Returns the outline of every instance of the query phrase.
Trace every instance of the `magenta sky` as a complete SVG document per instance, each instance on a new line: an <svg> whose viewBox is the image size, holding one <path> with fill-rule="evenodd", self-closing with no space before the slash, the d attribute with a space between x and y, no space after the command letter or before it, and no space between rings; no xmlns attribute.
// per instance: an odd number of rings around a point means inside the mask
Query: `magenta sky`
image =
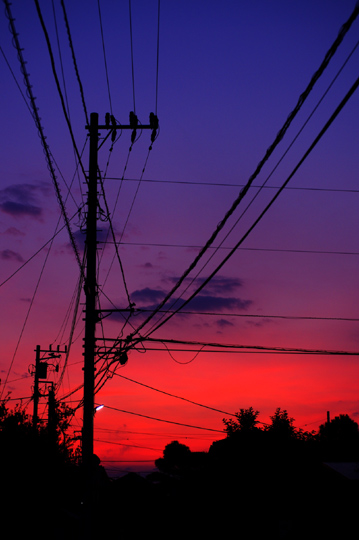
<svg viewBox="0 0 359 540"><path fill-rule="evenodd" d="M135 198L149 146L149 133L144 131L132 150L122 186L121 182L130 144L129 133L125 131L110 154L108 140L99 152L101 171L108 171L104 189L111 212L121 184L119 199L112 219L118 240L124 230L120 252L131 301L149 310L161 301L212 234L259 163L354 8L355 1L194 1L161 2L158 92L157 111L161 126ZM359 95L357 91L277 200L241 246L188 309L216 315L176 315L151 337L255 346L347 351L358 351L358 245ZM189 425L211 428L213 432L153 420L107 408L96 414L95 450L103 460L149 460L145 467L162 454L163 446L175 438L197 450L206 450L211 441L221 436L223 414L154 391L151 387L229 413L250 405L260 410L263 423L278 406L287 409L299 428L314 429L330 414L348 413L358 421L358 357L247 352L200 352L168 352L164 344L147 344L130 354L127 365L110 378L95 399L113 408ZM34 123L4 57L1 53L1 97L0 230L1 284L53 237L59 217L59 205ZM56 235L36 290L49 245L1 287L1 378L13 398L30 398L33 384L27 368L35 359L34 347L68 343L72 313L71 301L76 289L79 272L66 229ZM252 187L213 245L224 244L217 253L210 250L190 277L198 276L195 287L212 272L246 232L299 161L358 76L358 49L345 62L358 42L359 23L357 19L282 141L253 184L262 186L343 66L340 74L295 143L254 201L258 189ZM128 2L100 1L110 90L107 85L97 1L65 3L88 113L98 112L102 123L111 106L117 121L126 124L133 105L133 95ZM75 175L75 160L35 3L13 3L12 11L47 141L58 168L56 172L70 219L87 196L82 175ZM144 125L156 107L157 0L132 1L132 16L136 114ZM71 57L60 1L40 2L54 54L57 72L67 101L74 135L80 152L86 141L85 116ZM127 307L123 282L112 244L107 246L100 264L101 307ZM83 320L79 314L70 361L57 396L65 395L81 383ZM27 94L5 16L1 15L0 45L23 93ZM105 337L118 337L124 320L114 316L103 321ZM81 216L70 223L81 250ZM81 429L81 410L73 423L76 431ZM109 224L103 222L101 239L105 238ZM89 150L86 146L83 161L87 170ZM81 391L71 396L75 403L83 396ZM135 328L142 319L138 316L130 320ZM56 12L57 37L52 4ZM187 288L188 280L175 297ZM72 186L70 197L65 183Z"/></svg>

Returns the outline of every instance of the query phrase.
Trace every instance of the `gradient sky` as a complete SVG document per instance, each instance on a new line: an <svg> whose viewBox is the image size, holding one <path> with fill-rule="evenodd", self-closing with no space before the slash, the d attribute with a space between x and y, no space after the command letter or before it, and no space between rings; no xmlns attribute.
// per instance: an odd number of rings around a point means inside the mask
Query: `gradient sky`
<svg viewBox="0 0 359 540"><path fill-rule="evenodd" d="M129 2L100 1L107 70L106 74L97 0L65 2L88 114L98 111L101 124L110 108L118 121L127 125L129 112L135 108L141 124L147 124L149 112L157 112L161 129L147 160L150 134L145 129L129 154L130 132L125 130L110 153L110 141L104 143L98 156L117 240L123 233L120 253L129 294L137 308L153 309L173 286L214 231L265 154L356 4L353 0L197 1L161 1L157 100L156 100L158 0L132 0L134 89L131 62ZM233 256L187 308L197 315L177 314L153 334L154 338L267 347L359 352L358 333L358 246L359 95L357 91L280 195ZM107 466L149 468L169 441L176 439L196 450L207 450L211 441L222 437L223 417L249 405L260 411L260 422L268 422L276 407L286 408L298 427L315 430L330 415L347 413L358 421L358 356L240 351L209 352L206 347L199 353L170 351L160 342L147 343L130 353L128 361L96 395L96 402L108 405L95 417L95 451ZM1 378L13 402L22 397L31 414L32 381L28 369L35 359L34 348L68 344L79 271L66 228L57 234L49 251L49 241L57 231L60 209L34 122L25 102L26 91L6 18L2 11L0 41L1 140L0 185ZM251 226L293 170L358 76L358 49L359 23L357 19L284 137L213 245L222 249L208 251L189 278L177 293L185 299L218 265ZM56 173L78 248L82 254L84 214L72 218L87 199L82 172L76 173L75 155L51 68L49 53L34 2L17 1L10 6L46 137L56 165ZM77 146L81 152L87 140L86 120L73 65L60 1L40 3ZM101 308L128 307L123 281L112 243L102 251L99 274ZM65 396L82 383L83 294L70 357L57 397ZM106 318L97 334L117 338L123 326L122 314ZM100 240L107 238L108 222L100 223ZM66 400L75 406L82 396L82 389ZM74 419L74 431L81 430L81 409ZM58 381L65 360L62 356L59 373L50 373L51 380ZM143 319L139 313L130 320L135 328ZM88 167L88 144L83 153L84 168ZM204 408L169 394L211 407ZM293 146L285 152L306 122ZM140 415L177 423L159 422Z"/></svg>

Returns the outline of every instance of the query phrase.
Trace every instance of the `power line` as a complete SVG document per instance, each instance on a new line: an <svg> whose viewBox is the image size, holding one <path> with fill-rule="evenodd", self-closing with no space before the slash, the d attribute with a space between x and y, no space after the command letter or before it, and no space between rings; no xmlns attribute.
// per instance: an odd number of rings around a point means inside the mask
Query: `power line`
<svg viewBox="0 0 359 540"><path fill-rule="evenodd" d="M144 179L141 182L154 183L158 183L186 185L191 185L207 187L207 186L220 187L228 187L233 188L244 187L245 184L237 183L210 182L208 181L172 180ZM359 189L328 188L316 187L286 186L285 191L291 190L308 191L330 192L355 193L359 193ZM133 178L115 177L106 176L108 180L116 180L128 182L138 182L138 179ZM279 189L279 186L259 185L252 185L251 189L266 189L275 190Z"/></svg>
<svg viewBox="0 0 359 540"><path fill-rule="evenodd" d="M151 144L148 150L147 156L139 179L138 182L137 188L134 195L128 214L123 228L121 233L120 242L118 243L121 243L123 237L126 229L133 209L142 181L144 173L146 168L150 153L152 149L152 144Z"/></svg>
<svg viewBox="0 0 359 540"><path fill-rule="evenodd" d="M100 27L101 33L102 45L104 60L106 76L109 100L111 115L112 113L112 104L110 88L108 70L106 56L105 44L104 39L102 21L101 13L100 0L98 0L98 8Z"/></svg>
<svg viewBox="0 0 359 540"><path fill-rule="evenodd" d="M110 215L109 207L108 206L102 179L101 176L100 171L98 171L99 175L101 189L103 198L106 208L106 213L110 228L114 243L115 247L115 250L120 267L123 281L126 294L129 307L131 306L131 301L124 272L124 270L119 252L116 241L116 238L112 222Z"/></svg>
<svg viewBox="0 0 359 540"><path fill-rule="evenodd" d="M18 89L23 99L28 110L33 117L33 114L30 106L19 84L7 58L1 46L0 45L0 50L8 67Z"/></svg>
<svg viewBox="0 0 359 540"><path fill-rule="evenodd" d="M336 39L326 54L321 64L312 77L304 92L300 95L296 105L289 115L276 137L274 141L267 150L264 156L257 166L256 169L227 212L222 220L218 225L205 245L201 250L192 263L182 275L174 286L161 302L158 307L139 327L137 333L143 328L166 303L169 299L180 286L188 275L196 266L208 248L214 241L230 217L234 212L248 191L253 182L260 172L262 168L282 139L316 83L326 68L349 29L359 13L359 2L355 7L347 22L342 26Z"/></svg>
<svg viewBox="0 0 359 540"><path fill-rule="evenodd" d="M65 78L64 70L61 51L58 29L54 0L52 0L52 8L54 19L55 30L59 57L60 62L62 79L64 90L67 108L67 111L70 119L70 111L68 97Z"/></svg>
<svg viewBox="0 0 359 540"><path fill-rule="evenodd" d="M353 356L359 356L359 351L346 351L328 350L318 349L302 348L280 347L263 346L257 345L228 344L205 342L170 339L164 339L144 338L143 341L156 342L162 343L177 344L189 345L205 347L213 347L227 349L244 349L261 350L273 352L297 353L314 354L334 355Z"/></svg>
<svg viewBox="0 0 359 540"><path fill-rule="evenodd" d="M61 89L59 81L56 70L54 58L50 41L46 26L43 18L38 0L34 0L40 22L44 35L50 57L50 61L55 82L60 99L64 116L67 124L72 142L73 147L75 151L83 173L85 180L87 180L86 173L82 163L81 156L78 150L77 146L73 132L70 120L67 113L63 95Z"/></svg>
<svg viewBox="0 0 359 540"><path fill-rule="evenodd" d="M95 431L111 433L115 434L136 435L147 437L156 437L157 440L161 438L165 439L172 438L178 436L189 439L207 441L211 435L202 434L200 435L189 435L186 433L180 434L171 432L171 433L158 432L148 431L145 432L141 431L136 431L124 429L107 428L101 427L96 426L94 429Z"/></svg>
<svg viewBox="0 0 359 540"><path fill-rule="evenodd" d="M329 356L333 355L338 356L359 356L359 351L350 351L323 349L305 348L274 346L268 346L226 343L211 342L207 341L205 342L189 340L167 339L143 337L141 343L147 342L154 343L160 343L166 346L166 351L170 350L174 352L182 352L185 350L175 348L171 349L167 348L166 344L178 345L187 345L193 347L200 347L200 349L189 348L184 351L191 352L216 352L216 353L228 350L239 351L248 351L293 354L325 355ZM104 338L105 341L112 341L116 342L118 338ZM146 346L146 351L151 350L164 350L162 349L152 349ZM215 350L208 350L207 347L212 347L217 349ZM111 372L111 376L115 374L115 371Z"/></svg>
<svg viewBox="0 0 359 540"><path fill-rule="evenodd" d="M23 75L32 110L32 115L39 134L46 158L49 171L54 184L57 197L70 239L76 258L81 270L81 264L78 251L63 201L52 162L50 150L46 140L33 93L22 52L15 27L14 21L8 0L4 0L6 8L6 15L10 24L10 30L13 37L13 41L21 67L21 71ZM34 0L37 6L40 18L43 22L38 2L38 0ZM63 106L64 106L63 98L61 94ZM57 78L58 87L60 91L59 84ZM66 110L65 108L65 113L67 118Z"/></svg>
<svg viewBox="0 0 359 540"><path fill-rule="evenodd" d="M359 79L358 77L347 93L312 143L301 159L292 171L278 191L257 218L252 225L242 237L236 245L209 276L205 279L195 292L190 295L181 306L149 331L146 336L147 337L159 328L193 299L207 284L218 272L248 236L272 205L297 171L315 147L347 103L359 86ZM141 329L146 324L151 317L151 316L138 328ZM159 309L163 307L164 302L161 302ZM359 2L358 4L358 11L359 9ZM165 300L167 301L168 295ZM152 313L155 314L156 310Z"/></svg>
<svg viewBox="0 0 359 540"><path fill-rule="evenodd" d="M359 40L344 62L312 111L283 154L269 174L262 185L252 198L221 241L218 247L216 247L214 251L203 265L202 267L187 285L185 289L182 292L179 298L175 299L171 306L172 310L184 294L188 291L191 286L217 253L219 249L221 249L228 238L245 214L264 188L271 177L285 157L306 126L333 85L358 46L359 44Z"/></svg>
<svg viewBox="0 0 359 540"><path fill-rule="evenodd" d="M164 391L153 387L130 378L119 374L115 372L112 374L141 386L157 392L166 395L192 404L201 407L223 414L230 415L234 416L234 413L230 413L213 407L202 404L174 394L170 393Z"/></svg>
<svg viewBox="0 0 359 540"><path fill-rule="evenodd" d="M0 45L0 50L8 67L18 89L32 118L34 119L34 115L30 106L21 88L11 67L3 50ZM70 195L76 206L77 204L75 200L57 163L52 153L49 148L49 154L57 169L68 190L68 195ZM80 155L82 156L84 149L84 147ZM78 169L78 163L77 165L75 175ZM67 102L67 96L66 99ZM60 51L60 46L59 49ZM72 186L72 181L71 184Z"/></svg>
<svg viewBox="0 0 359 540"><path fill-rule="evenodd" d="M253 349L246 348L240 349L221 348L213 349L204 349L203 345L199 348L173 348L168 347L164 342L163 344L165 348L151 347L146 346L146 352L150 351L155 352L180 353L184 352L192 353L219 354L224 354L247 355L252 354L256 356L260 354L265 355L299 355L332 356L359 356L359 352L337 351L317 350L319 351L303 350L277 350L273 350L270 346L267 350L253 345ZM194 360L180 362L182 361L175 360L175 362L181 365L186 365ZM138 349L134 348L134 350L138 352ZM170 355L173 360L173 355Z"/></svg>
<svg viewBox="0 0 359 540"><path fill-rule="evenodd" d="M158 0L158 9L157 30L157 52L156 73L156 86L155 113L157 117L158 111L158 88L159 68L159 53L160 33L160 0Z"/></svg>
<svg viewBox="0 0 359 540"><path fill-rule="evenodd" d="M10 280L20 271L32 260L49 244L53 242L54 238L60 234L66 226L66 224L59 229L55 232L53 236L34 253L20 266L9 276L2 282L0 284L0 288L4 285ZM69 219L70 223L78 214L78 211L76 211L76 213Z"/></svg>
<svg viewBox="0 0 359 540"><path fill-rule="evenodd" d="M261 248L239 247L238 250L249 251L274 252L289 253L317 254L336 255L359 255L359 252L336 251L316 250L287 249L273 248ZM132 246L147 247L167 247L172 248L195 249L200 249L204 246L199 245L181 244L160 243L140 242L117 242L117 244ZM233 245L232 247L219 245L220 246L210 246L209 249L220 250L233 250ZM98 243L100 244L103 242L99 241Z"/></svg>
<svg viewBox="0 0 359 540"><path fill-rule="evenodd" d="M252 318L256 318L260 319L265 318L271 318L291 320L309 320L332 321L340 321L355 322L359 322L359 318L339 317L331 317L309 316L287 315L250 314L246 313L234 313L212 312L190 311L182 311L181 309L181 314L186 315L214 316L219 317L231 317ZM134 311L137 313L148 312L152 312L152 310L139 308ZM171 310L164 310L159 313L171 313Z"/></svg>
<svg viewBox="0 0 359 540"><path fill-rule="evenodd" d="M112 441L108 441L100 439L94 439L94 441L112 445L123 446L127 447L144 449L154 451L161 451L160 449L139 445L124 443Z"/></svg>
<svg viewBox="0 0 359 540"><path fill-rule="evenodd" d="M85 101L83 87L79 73L75 54L72 39L70 28L69 24L66 10L64 0L61 0L61 5L63 10L64 18L68 36L74 67L79 87L81 98L82 103L85 115L86 123L89 124L87 109Z"/></svg>
<svg viewBox="0 0 359 540"><path fill-rule="evenodd" d="M129 17L130 35L131 55L132 80L133 105L134 114L135 112L136 114L136 110L135 89L135 84L134 65L133 44L132 20L132 9L131 0L129 0Z"/></svg>
<svg viewBox="0 0 359 540"><path fill-rule="evenodd" d="M156 421L166 423L177 425L184 427L188 427L202 430L214 432L218 432L223 434L223 430L220 430L212 428L207 428L202 426L198 426L187 424L182 423L174 421L167 420L149 416L138 413L117 408L106 405L103 406L109 409L123 413L129 414Z"/></svg>
<svg viewBox="0 0 359 540"><path fill-rule="evenodd" d="M0 400L2 396L5 389L7 385L8 379L14 363L18 349L20 345L25 328L35 299L40 283L50 252L53 240L52 240L50 248L47 252L41 269L40 274L35 287L34 292L29 305L22 328L21 329L19 337L11 360L6 376L5 380L2 386L2 389L0 395Z"/></svg>

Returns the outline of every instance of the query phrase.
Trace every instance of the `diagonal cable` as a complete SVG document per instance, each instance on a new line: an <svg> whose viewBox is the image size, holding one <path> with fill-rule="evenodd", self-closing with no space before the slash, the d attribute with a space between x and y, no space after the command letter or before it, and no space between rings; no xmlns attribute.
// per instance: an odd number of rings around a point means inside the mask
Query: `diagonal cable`
<svg viewBox="0 0 359 540"><path fill-rule="evenodd" d="M61 5L63 10L64 18L68 36L74 67L79 86L82 103L84 111L87 124L89 124L87 109L84 94L83 87L79 73L74 49L72 39L70 28L69 24L66 10L64 0L61 0Z"/></svg>
<svg viewBox="0 0 359 540"><path fill-rule="evenodd" d="M137 331L139 332L156 314L168 301L173 295L193 269L194 269L204 254L212 244L216 238L247 193L253 182L260 172L264 165L283 138L289 127L316 83L324 71L340 45L359 13L359 3L358 1L349 19L341 27L337 37L326 54L321 64L312 77L304 92L300 95L296 105L287 118L281 129L279 131L274 141L268 148L264 156L257 166L256 169L249 179L247 183L242 189L230 208L225 215L221 222L218 223L217 227L205 245L188 268L182 275L174 286L153 312L139 327Z"/></svg>
<svg viewBox="0 0 359 540"><path fill-rule="evenodd" d="M146 338L164 324L190 302L208 283L218 272L243 242L273 204L280 194L303 163L312 151L334 121L349 100L357 89L359 85L359 76L324 126L296 166L279 189L252 225L212 273L205 279L194 293L182 303L180 307L176 310L170 313L166 319L161 322L154 328L146 334ZM142 337L137 340L142 342Z"/></svg>
<svg viewBox="0 0 359 540"><path fill-rule="evenodd" d="M50 172L54 185L57 197L70 239L78 264L81 270L81 263L78 250L75 241L70 225L57 180L51 156L50 150L45 137L38 109L35 102L35 98L32 91L32 87L29 80L29 76L26 69L26 64L22 52L15 27L14 21L8 0L4 0L6 11L6 15L9 21L9 27L13 37L13 42L16 49L19 61L20 61L21 69L29 98L32 111L32 115L39 134L46 158L48 168Z"/></svg>
<svg viewBox="0 0 359 540"><path fill-rule="evenodd" d="M68 127L73 146L75 151L83 173L85 179L87 182L87 177L76 142L69 117L67 113L65 102L61 89L59 81L56 70L54 58L50 41L46 26L43 18L38 0L34 0L40 22L45 38L50 58L51 65L53 74L60 99L64 116Z"/></svg>

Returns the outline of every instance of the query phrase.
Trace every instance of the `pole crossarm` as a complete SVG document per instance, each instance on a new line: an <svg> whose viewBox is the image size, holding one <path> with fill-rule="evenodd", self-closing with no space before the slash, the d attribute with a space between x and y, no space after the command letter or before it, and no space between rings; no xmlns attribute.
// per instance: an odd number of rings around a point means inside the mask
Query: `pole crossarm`
<svg viewBox="0 0 359 540"><path fill-rule="evenodd" d="M131 141L133 143L135 142L137 130L151 130L151 143L153 143L156 139L159 127L159 121L157 116L152 111L149 116L149 124L144 124L140 123L136 114L131 111L129 117L129 124L122 124L117 121L114 116L109 113L106 113L105 118L105 124L98 124L97 127L98 130L108 130L112 135L114 141L117 131L128 130L132 130ZM91 133L91 124L84 127Z"/></svg>

